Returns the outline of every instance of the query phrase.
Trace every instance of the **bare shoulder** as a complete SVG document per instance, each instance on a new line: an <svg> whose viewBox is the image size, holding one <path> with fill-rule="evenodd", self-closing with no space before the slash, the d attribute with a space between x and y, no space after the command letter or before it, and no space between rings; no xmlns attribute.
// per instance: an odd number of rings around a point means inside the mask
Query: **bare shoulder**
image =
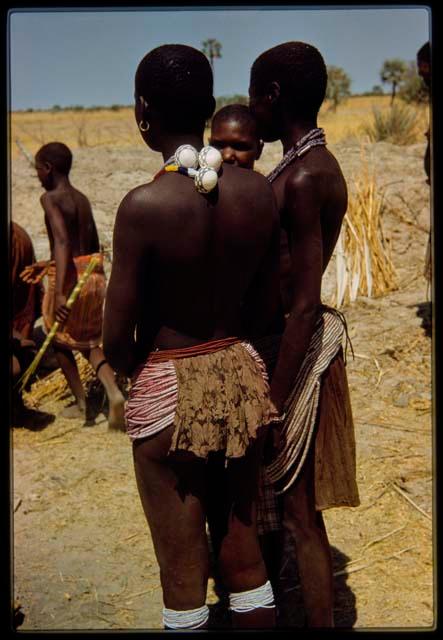
<svg viewBox="0 0 443 640"><path fill-rule="evenodd" d="M51 205L54 201L54 197L52 193L48 191L45 191L40 197L40 202L45 209L47 205Z"/></svg>
<svg viewBox="0 0 443 640"><path fill-rule="evenodd" d="M127 193L122 200L118 209L117 216L119 223L128 223L132 228L137 225L146 223L147 220L152 220L158 214L162 204L161 195L154 187L155 185L151 183L138 186Z"/></svg>
<svg viewBox="0 0 443 640"><path fill-rule="evenodd" d="M320 197L330 191L339 188L345 189L346 187L344 178L339 163L333 154L325 148L321 147L313 150L307 154L304 158L296 162L288 175L285 185L286 193L294 195L302 193L316 195Z"/></svg>

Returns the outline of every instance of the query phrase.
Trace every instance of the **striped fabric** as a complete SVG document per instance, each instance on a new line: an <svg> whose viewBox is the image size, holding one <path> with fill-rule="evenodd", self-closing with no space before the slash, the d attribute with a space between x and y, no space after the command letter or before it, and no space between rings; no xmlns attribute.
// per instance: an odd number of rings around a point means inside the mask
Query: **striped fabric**
<svg viewBox="0 0 443 640"><path fill-rule="evenodd" d="M291 393L286 402L286 416L282 428L282 436L283 445L273 462L267 466L267 474L270 480L275 484L284 478L284 482L279 483L279 491L275 490L277 495L284 493L295 481L302 467L309 449L316 422L320 391L321 377L342 345L345 327L341 314L329 307L323 306L322 311L315 328L308 351L302 365Z"/></svg>
<svg viewBox="0 0 443 640"><path fill-rule="evenodd" d="M149 361L138 369L132 379L130 397L126 406L126 414L127 432L130 439L134 440L155 434L173 423L177 401L178 389L176 372L173 360L162 362L155 362Z"/></svg>

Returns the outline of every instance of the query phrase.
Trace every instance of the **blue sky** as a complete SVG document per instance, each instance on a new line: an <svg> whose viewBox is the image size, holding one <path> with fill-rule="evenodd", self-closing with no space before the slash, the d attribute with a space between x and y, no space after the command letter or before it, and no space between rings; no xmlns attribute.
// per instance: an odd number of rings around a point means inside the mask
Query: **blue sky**
<svg viewBox="0 0 443 640"><path fill-rule="evenodd" d="M352 79L351 92L361 93L380 83L379 72L384 61L391 58L414 60L417 49L428 40L431 15L425 4L413 6L352 6L323 8L312 5L304 7L230 7L169 10L158 8L128 10L124 9L68 10L11 10L9 17L10 103L11 110L49 108L53 106L132 104L134 72L140 59L152 48L167 43L187 44L200 49L202 41L214 37L222 43L222 58L215 61L215 95L247 94L250 68L255 58L263 51L277 44L291 40L301 40L314 45L320 50L327 64L342 67Z"/></svg>

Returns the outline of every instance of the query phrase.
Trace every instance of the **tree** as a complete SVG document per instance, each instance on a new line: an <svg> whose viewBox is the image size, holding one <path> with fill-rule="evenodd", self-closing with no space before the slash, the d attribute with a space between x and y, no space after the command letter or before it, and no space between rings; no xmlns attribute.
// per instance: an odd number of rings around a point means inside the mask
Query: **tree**
<svg viewBox="0 0 443 640"><path fill-rule="evenodd" d="M405 76L407 69L407 65L403 60L397 59L391 59L385 61L380 72L380 77L383 84L392 84L391 95L391 105L393 104L395 97L397 88L401 83Z"/></svg>
<svg viewBox="0 0 443 640"><path fill-rule="evenodd" d="M332 105L331 107L335 112L338 105L347 97L351 95L350 89L351 79L342 68L334 66L327 66L328 80L326 94L326 98L332 101Z"/></svg>
<svg viewBox="0 0 443 640"><path fill-rule="evenodd" d="M223 57L221 55L222 44L218 40L210 38L201 43L203 48L202 51L208 58L210 62L211 68L214 74L214 59Z"/></svg>
<svg viewBox="0 0 443 640"><path fill-rule="evenodd" d="M370 93L370 94L375 95L383 95L383 88L379 85L374 85Z"/></svg>
<svg viewBox="0 0 443 640"><path fill-rule="evenodd" d="M418 74L416 64L415 62L410 62L407 69L403 80L399 89L399 95L406 103L425 103L429 101L429 90L423 80Z"/></svg>

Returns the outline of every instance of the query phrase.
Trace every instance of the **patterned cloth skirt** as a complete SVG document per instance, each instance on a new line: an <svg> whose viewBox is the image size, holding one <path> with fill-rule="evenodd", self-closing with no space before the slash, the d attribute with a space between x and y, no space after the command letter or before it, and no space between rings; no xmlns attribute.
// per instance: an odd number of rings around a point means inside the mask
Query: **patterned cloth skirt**
<svg viewBox="0 0 443 640"><path fill-rule="evenodd" d="M226 458L236 458L244 456L250 444L257 438L260 427L267 425L277 417L277 412L271 401L268 380L264 363L252 346L247 342L234 337L178 350L152 351L145 363L139 366L133 375L126 410L127 433L131 440L149 437L174 424L174 429L170 451L188 451L201 458L206 458L210 452L224 451Z"/></svg>
<svg viewBox="0 0 443 640"><path fill-rule="evenodd" d="M61 346L76 350L88 350L100 345L102 338L103 308L106 289L106 282L103 265L103 257L100 253L74 257L77 279L81 276L86 269L92 257L98 258L98 263L84 285L71 310L68 320L55 335L53 342ZM42 312L45 330L49 331L55 321L55 265L52 261L48 266L46 273L48 281L42 304ZM65 285L65 295L69 295L76 283L67 278Z"/></svg>

